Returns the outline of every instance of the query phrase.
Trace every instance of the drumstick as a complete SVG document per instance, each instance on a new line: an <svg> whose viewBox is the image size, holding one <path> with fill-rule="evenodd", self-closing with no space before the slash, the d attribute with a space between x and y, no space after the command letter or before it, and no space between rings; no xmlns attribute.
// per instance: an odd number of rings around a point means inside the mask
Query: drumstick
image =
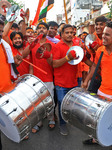
<svg viewBox="0 0 112 150"><path fill-rule="evenodd" d="M24 59L21 59L32 66L42 72L47 75L47 72L46 72L33 64Z"/></svg>

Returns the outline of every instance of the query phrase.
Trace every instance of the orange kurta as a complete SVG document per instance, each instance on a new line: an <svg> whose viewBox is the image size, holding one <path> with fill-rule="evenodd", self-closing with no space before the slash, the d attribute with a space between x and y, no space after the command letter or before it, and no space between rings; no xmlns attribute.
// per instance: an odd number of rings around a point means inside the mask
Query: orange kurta
<svg viewBox="0 0 112 150"><path fill-rule="evenodd" d="M7 62L7 60L5 54L1 45L0 43L0 92L6 92L8 88L12 85L11 80L10 66L9 65Z"/></svg>

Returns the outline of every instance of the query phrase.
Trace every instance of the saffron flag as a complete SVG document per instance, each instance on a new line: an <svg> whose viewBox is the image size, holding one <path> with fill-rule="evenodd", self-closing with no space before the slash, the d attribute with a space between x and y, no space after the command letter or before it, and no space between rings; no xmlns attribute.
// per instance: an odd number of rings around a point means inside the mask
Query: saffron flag
<svg viewBox="0 0 112 150"><path fill-rule="evenodd" d="M52 8L54 4L54 0L40 0L38 5L38 9L37 10L36 15L32 24L33 25L37 25L38 23L38 22L42 21L46 22L46 16L48 11Z"/></svg>

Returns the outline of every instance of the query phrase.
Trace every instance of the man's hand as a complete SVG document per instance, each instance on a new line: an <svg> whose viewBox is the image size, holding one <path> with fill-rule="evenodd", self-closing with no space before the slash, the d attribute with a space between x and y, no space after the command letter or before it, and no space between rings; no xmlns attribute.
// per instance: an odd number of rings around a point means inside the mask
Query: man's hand
<svg viewBox="0 0 112 150"><path fill-rule="evenodd" d="M50 58L51 54L48 50L47 52L47 50L44 46L40 46L37 51L36 54L36 58L40 59L45 58L46 59Z"/></svg>
<svg viewBox="0 0 112 150"><path fill-rule="evenodd" d="M30 45L35 39L35 37L31 36L27 36L27 40L29 43Z"/></svg>
<svg viewBox="0 0 112 150"><path fill-rule="evenodd" d="M72 50L67 54L69 55L67 55L69 60L72 60L76 58L76 52L73 50Z"/></svg>
<svg viewBox="0 0 112 150"><path fill-rule="evenodd" d="M43 36L43 34L40 34L40 35L35 38L35 39L30 45L29 49L32 50L37 44Z"/></svg>
<svg viewBox="0 0 112 150"><path fill-rule="evenodd" d="M95 41L91 44L89 44L90 48L90 50L91 48L94 53L99 47L99 44Z"/></svg>
<svg viewBox="0 0 112 150"><path fill-rule="evenodd" d="M20 11L20 15L23 19L25 17L25 13L22 8Z"/></svg>
<svg viewBox="0 0 112 150"><path fill-rule="evenodd" d="M88 83L84 81L81 86L82 88L86 89L88 87Z"/></svg>
<svg viewBox="0 0 112 150"><path fill-rule="evenodd" d="M18 53L15 57L14 55L14 61L17 67L18 66L19 66L22 61L22 55L21 57Z"/></svg>

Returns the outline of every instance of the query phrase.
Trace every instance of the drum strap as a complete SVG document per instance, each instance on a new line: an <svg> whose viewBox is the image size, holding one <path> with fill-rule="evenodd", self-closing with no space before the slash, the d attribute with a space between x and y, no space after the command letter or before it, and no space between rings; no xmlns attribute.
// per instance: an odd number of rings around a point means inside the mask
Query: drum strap
<svg viewBox="0 0 112 150"><path fill-rule="evenodd" d="M103 55L103 51L102 51L99 59L94 73L89 86L88 89L88 91L92 92L94 83L96 78L97 73L101 60Z"/></svg>

